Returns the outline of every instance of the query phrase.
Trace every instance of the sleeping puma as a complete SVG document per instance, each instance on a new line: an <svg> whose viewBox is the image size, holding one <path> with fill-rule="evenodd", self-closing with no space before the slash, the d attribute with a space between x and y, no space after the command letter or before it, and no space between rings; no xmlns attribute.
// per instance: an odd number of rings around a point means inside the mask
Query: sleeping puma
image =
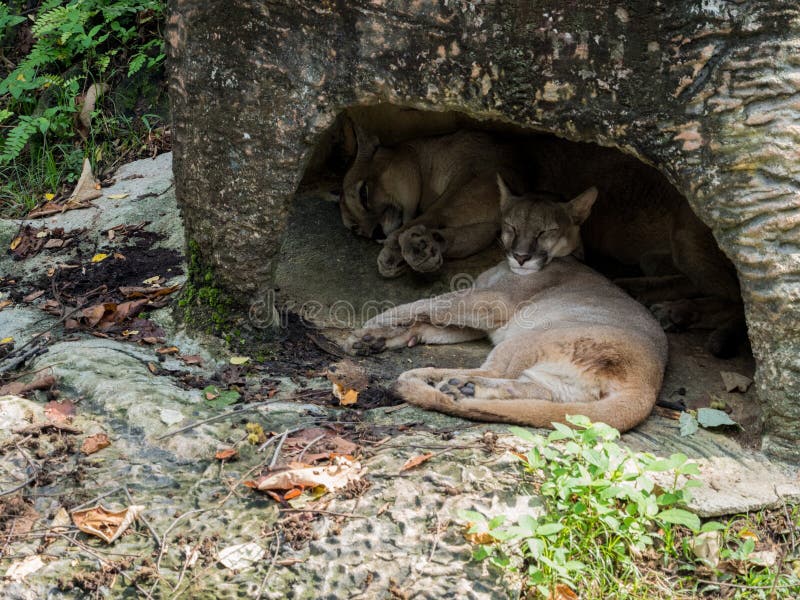
<svg viewBox="0 0 800 600"><path fill-rule="evenodd" d="M417 272L433 272L440 268L445 258L464 258L492 245L499 230L499 198L494 176L499 172L515 187L519 178L513 167L515 154L512 148L498 143L488 134L463 131L444 136L414 139L392 148L380 146L377 139L369 135L354 123L350 123L357 142L357 154L353 164L345 175L340 205L342 220L354 233L383 242L383 248L378 257L379 272L385 277L397 277L409 267Z"/></svg>
<svg viewBox="0 0 800 600"><path fill-rule="evenodd" d="M558 203L535 193L515 198L498 176L502 221L502 239L508 259L481 275L473 288L411 303L387 311L370 320L347 340L346 347L350 352L367 353L422 343L453 343L489 336L495 346L480 369L416 369L400 374L395 389L408 403L468 418L549 427L552 422L565 422L566 415L581 414L624 431L637 425L649 415L661 387L667 356L667 337L649 312L608 280L570 256L580 245L579 226L588 216L598 193L594 187L567 203Z"/></svg>

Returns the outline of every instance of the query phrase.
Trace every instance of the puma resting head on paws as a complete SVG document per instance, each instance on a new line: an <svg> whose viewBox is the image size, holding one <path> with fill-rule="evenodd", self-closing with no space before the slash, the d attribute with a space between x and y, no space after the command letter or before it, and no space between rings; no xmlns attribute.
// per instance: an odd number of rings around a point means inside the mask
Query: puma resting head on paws
<svg viewBox="0 0 800 600"><path fill-rule="evenodd" d="M539 193L514 198L500 179L503 231L502 238L508 259L478 277L473 288L403 305L374 317L348 339L345 349L355 353L369 353L421 343L454 343L489 336L495 346L480 369L414 369L401 374L394 389L409 403L467 418L548 427L578 413L625 431L646 419L654 405L662 383L667 357L667 338L658 323L646 309L605 278L568 255L580 247L577 229L587 217L597 193L592 188L568 203L556 203Z"/></svg>
<svg viewBox="0 0 800 600"><path fill-rule="evenodd" d="M494 181L498 171L518 185L520 178L513 166L516 159L511 147L497 143L489 134L464 131L448 135L410 140L392 148L381 146L376 137L370 135L354 123L348 122L344 127L356 141L356 158L344 178L340 207L343 223L355 233L384 243L378 259L379 272L385 277L396 277L408 269L424 273L438 271L445 259L469 256L493 244L499 229L499 193Z"/></svg>

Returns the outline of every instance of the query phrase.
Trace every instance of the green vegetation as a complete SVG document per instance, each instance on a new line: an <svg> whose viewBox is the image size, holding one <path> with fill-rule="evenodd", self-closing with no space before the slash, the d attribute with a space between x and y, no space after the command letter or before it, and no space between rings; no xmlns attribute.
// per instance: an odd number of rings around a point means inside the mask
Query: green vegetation
<svg viewBox="0 0 800 600"><path fill-rule="evenodd" d="M534 447L522 456L523 484L538 509L513 519L506 515L490 516L467 510L461 516L470 523L467 537L477 545L473 555L521 578L531 597L599 599L693 598L721 588L729 598L770 598L777 588L783 597L799 597L800 581L788 568L785 574L757 563L753 555L758 535L740 535L748 530L737 518L726 524L713 521L702 523L698 517L684 508L690 497L690 489L701 484L690 477L698 473L697 466L680 453L665 459L633 452L615 443L620 433L605 424L592 424L585 417L570 418L575 429L560 424L546 439L521 428L513 428L514 433ZM652 474L662 483L655 486ZM702 548L712 548L705 557Z"/></svg>
<svg viewBox="0 0 800 600"><path fill-rule="evenodd" d="M0 213L11 216L24 214L43 199L44 194L60 195L78 177L84 157L90 158L96 174L101 174L122 162L161 150L167 141L161 115L167 111L152 108L165 100L162 88L164 49L159 28L164 16L164 0L46 0L31 10L24 10L25 3L0 4L0 37L2 44L0 65Z"/></svg>
<svg viewBox="0 0 800 600"><path fill-rule="evenodd" d="M198 244L194 241L190 241L188 245L188 273L187 281L184 285L178 307L182 312L182 320L191 326L213 334L223 336L228 344L233 341L230 334L225 333L231 317L231 309L234 304L231 298L224 292L215 286L213 273L202 264Z"/></svg>

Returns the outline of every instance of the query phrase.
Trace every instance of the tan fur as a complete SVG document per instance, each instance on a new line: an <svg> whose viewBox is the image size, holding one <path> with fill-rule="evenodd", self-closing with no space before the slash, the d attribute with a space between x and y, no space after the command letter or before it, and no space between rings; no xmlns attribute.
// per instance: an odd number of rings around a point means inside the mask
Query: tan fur
<svg viewBox="0 0 800 600"><path fill-rule="evenodd" d="M498 143L488 134L464 131L444 136L414 139L390 148L380 146L377 139L350 123L357 148L355 160L345 176L340 204L342 220L346 226L359 235L383 241L384 246L378 258L379 272L386 277L398 276L408 267L421 273L439 270L445 258L467 257L494 243L499 225L499 195L494 179L498 171L513 182L519 179L513 167L514 155L511 148Z"/></svg>
<svg viewBox="0 0 800 600"><path fill-rule="evenodd" d="M614 150L539 136L528 143L528 156L538 166L537 189L548 190L570 197L590 185L598 187L598 197L590 216L581 228L586 258L590 262L599 258L611 258L624 264L640 266L646 277L615 280L621 287L652 308L667 329L696 327L714 330L706 345L713 354L724 357L734 355L747 334L741 296L734 266L718 248L711 231L694 213L686 200L652 167Z"/></svg>
<svg viewBox="0 0 800 600"><path fill-rule="evenodd" d="M605 278L567 255L577 248L578 240L571 230L580 226L597 194L591 189L567 204L551 204L552 211L543 217L537 197L514 198L500 181L502 217L507 260L479 276L473 288L411 303L386 311L366 323L347 340L346 350L362 354L421 343L454 343L488 335L496 346L480 369L416 369L400 374L395 389L409 403L467 418L548 427L554 422L564 422L567 415L581 414L626 431L644 420L652 410L662 383L667 356L666 336L648 311ZM555 222L568 223L564 235L538 236L526 260L519 261L516 242L543 225L546 232Z"/></svg>

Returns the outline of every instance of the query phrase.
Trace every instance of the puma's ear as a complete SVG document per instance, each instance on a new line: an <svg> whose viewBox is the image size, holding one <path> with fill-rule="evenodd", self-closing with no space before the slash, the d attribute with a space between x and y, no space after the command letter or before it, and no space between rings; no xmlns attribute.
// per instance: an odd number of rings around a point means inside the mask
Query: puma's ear
<svg viewBox="0 0 800 600"><path fill-rule="evenodd" d="M589 216L592 207L598 196L598 189L593 186L576 197L568 203L568 212L574 224L579 225L583 223Z"/></svg>
<svg viewBox="0 0 800 600"><path fill-rule="evenodd" d="M348 118L347 120L350 124L355 135L357 150L357 158L362 159L368 159L373 156L379 145L379 141L377 136L368 133L352 120Z"/></svg>
<svg viewBox="0 0 800 600"><path fill-rule="evenodd" d="M500 174L498 172L497 177L497 183L500 196L500 207L501 211L505 211L510 205L513 201L514 197Z"/></svg>
<svg viewBox="0 0 800 600"><path fill-rule="evenodd" d="M348 116L344 116L342 127L342 147L345 155L349 160L356 156L358 145L357 137L354 123Z"/></svg>

